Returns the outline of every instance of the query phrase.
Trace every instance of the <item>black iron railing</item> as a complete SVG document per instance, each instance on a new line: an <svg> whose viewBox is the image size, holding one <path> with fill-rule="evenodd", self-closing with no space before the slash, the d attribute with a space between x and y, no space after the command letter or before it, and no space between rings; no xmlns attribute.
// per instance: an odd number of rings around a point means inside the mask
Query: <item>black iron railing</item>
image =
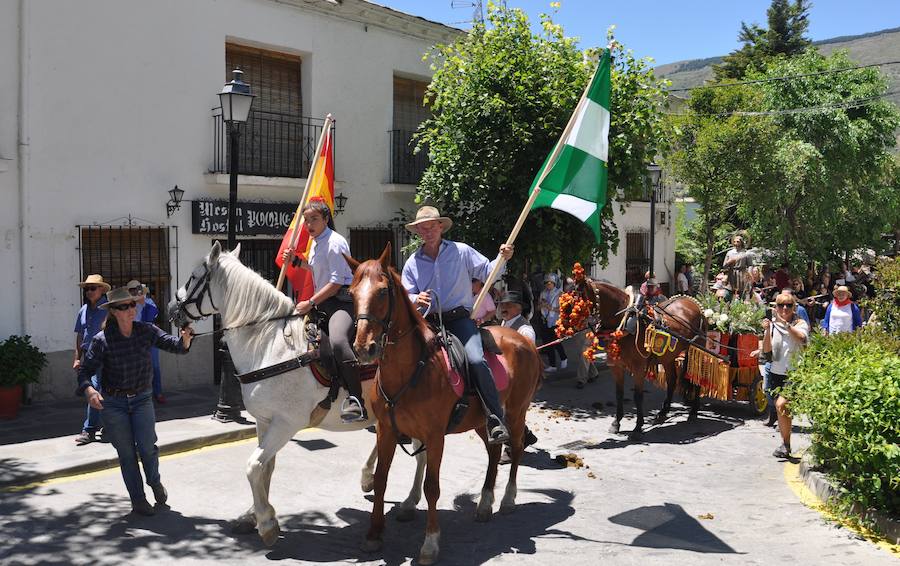
<svg viewBox="0 0 900 566"><path fill-rule="evenodd" d="M414 132L403 130L389 130L389 183L417 185L421 179L424 172L428 165L427 155L425 151L414 152L415 146L413 139Z"/></svg>
<svg viewBox="0 0 900 566"><path fill-rule="evenodd" d="M309 173L317 143L322 131L324 119L313 118L265 111L251 111L248 122L240 127L238 169L240 174L279 177L305 178ZM213 123L214 151L211 172L229 173L229 139L227 126L221 117L221 108L214 108L213 113Z"/></svg>

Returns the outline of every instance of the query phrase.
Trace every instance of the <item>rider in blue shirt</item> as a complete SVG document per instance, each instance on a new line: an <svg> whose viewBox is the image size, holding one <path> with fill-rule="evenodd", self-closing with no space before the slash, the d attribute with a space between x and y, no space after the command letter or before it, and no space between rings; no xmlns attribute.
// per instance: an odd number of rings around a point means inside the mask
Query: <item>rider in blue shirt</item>
<svg viewBox="0 0 900 566"><path fill-rule="evenodd" d="M451 228L452 220L441 216L436 208L424 205L417 213L415 221L407 224L407 228L423 238L423 246L409 258L403 268L402 283L414 304L427 315L439 313L447 330L458 338L464 346L468 363L488 413L488 438L490 443L499 444L509 440L509 434L504 421L504 414L490 369L485 360L480 333L470 315L474 301L471 289L471 279L486 281L497 260L491 261L468 245L443 239L442 234ZM502 244L499 252L506 261L512 257L513 246Z"/></svg>

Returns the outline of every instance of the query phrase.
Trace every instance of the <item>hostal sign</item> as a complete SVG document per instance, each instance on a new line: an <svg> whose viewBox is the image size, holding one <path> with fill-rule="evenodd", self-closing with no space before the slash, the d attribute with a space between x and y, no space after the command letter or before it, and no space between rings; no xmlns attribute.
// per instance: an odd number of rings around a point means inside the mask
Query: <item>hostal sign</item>
<svg viewBox="0 0 900 566"><path fill-rule="evenodd" d="M289 226L296 208L295 204L287 203L238 202L236 210L236 235L283 235ZM192 233L197 234L227 234L228 228L228 201L192 201Z"/></svg>

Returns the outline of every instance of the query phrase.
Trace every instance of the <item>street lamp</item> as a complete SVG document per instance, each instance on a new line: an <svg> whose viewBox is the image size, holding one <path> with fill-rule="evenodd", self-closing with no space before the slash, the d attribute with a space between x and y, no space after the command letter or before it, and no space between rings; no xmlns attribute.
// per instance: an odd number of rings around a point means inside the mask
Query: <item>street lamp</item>
<svg viewBox="0 0 900 566"><path fill-rule="evenodd" d="M335 214L342 214L345 210L346 203L349 198L341 193L335 197Z"/></svg>
<svg viewBox="0 0 900 566"><path fill-rule="evenodd" d="M233 72L233 79L230 83L226 83L219 95L222 111L222 117L228 129L229 137L230 164L229 169L230 177L229 200L228 238L228 249L233 250L236 246L236 220L237 192L240 125L247 121L254 97L251 93L249 84L242 81L243 71L236 68Z"/></svg>
<svg viewBox="0 0 900 566"><path fill-rule="evenodd" d="M249 85L242 80L243 72L236 68L233 72L233 80L225 84L219 95L222 112L222 118L228 130L229 138L230 163L229 168L230 179L229 188L228 237L227 248L233 251L236 247L236 227L237 191L239 168L239 147L240 125L248 120L253 98ZM217 406L213 418L221 422L241 421L242 394L237 380L234 375L234 365L224 340L221 344L222 358L222 369Z"/></svg>
<svg viewBox="0 0 900 566"><path fill-rule="evenodd" d="M659 189L662 176L662 171L660 166L652 162L648 167L648 179L650 183L651 194L650 195L650 241L649 256L650 265L649 269L650 277L654 277L654 263L655 241L656 205L657 193Z"/></svg>
<svg viewBox="0 0 900 566"><path fill-rule="evenodd" d="M169 190L170 200L166 203L167 211L167 218L172 216L174 212L180 209L180 203L182 202L184 191L175 184L174 188Z"/></svg>

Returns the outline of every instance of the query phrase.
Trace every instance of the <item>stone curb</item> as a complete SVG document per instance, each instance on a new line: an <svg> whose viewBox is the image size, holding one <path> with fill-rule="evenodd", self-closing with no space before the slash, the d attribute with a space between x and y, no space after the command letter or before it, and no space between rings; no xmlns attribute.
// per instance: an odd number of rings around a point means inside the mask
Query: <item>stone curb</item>
<svg viewBox="0 0 900 566"><path fill-rule="evenodd" d="M100 458L89 462L45 472L36 472L23 476L19 476L9 480L0 480L0 489L23 487L28 485L53 479L89 473L118 467L118 457ZM256 426L247 426L241 428L158 444L160 456L166 456L196 449L255 437L256 433Z"/></svg>
<svg viewBox="0 0 900 566"><path fill-rule="evenodd" d="M802 458L799 465L799 472L807 487L821 500L827 502L838 496L840 491L829 479L825 474L817 469L814 459L810 453L806 453ZM867 510L857 503L853 503L850 512L860 517L864 520L871 521L875 524L879 532L892 544L900 544L900 522L877 510L871 509Z"/></svg>

